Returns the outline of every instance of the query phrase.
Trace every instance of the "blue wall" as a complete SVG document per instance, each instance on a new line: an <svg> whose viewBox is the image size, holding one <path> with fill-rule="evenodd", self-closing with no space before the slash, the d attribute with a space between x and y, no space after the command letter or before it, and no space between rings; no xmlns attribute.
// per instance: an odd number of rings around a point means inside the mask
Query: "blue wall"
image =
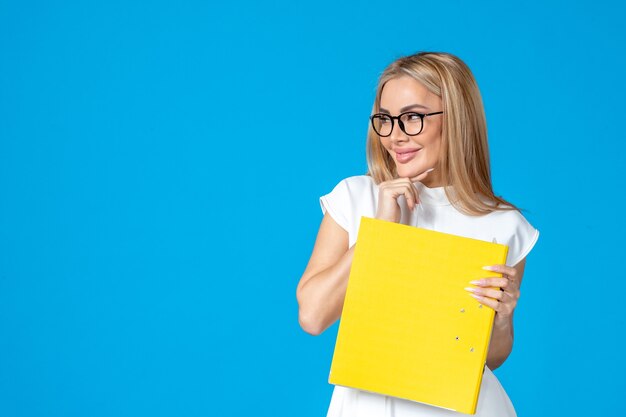
<svg viewBox="0 0 626 417"><path fill-rule="evenodd" d="M466 61L477 78L486 107L495 192L526 209L525 216L542 234L529 257L515 320L514 352L496 373L521 416L618 414L625 390L623 296L626 292L621 254L625 229L621 213L624 188L619 178L624 163L625 59L623 9L617 3L549 1L516 4L464 2L331 2L213 3L149 1L62 2L0 1L0 416L325 416L333 386L326 383L338 324L314 338L298 326L295 289L310 254L321 218L318 199L344 177L365 173L365 135L378 75L394 58L421 50L450 51Z"/></svg>

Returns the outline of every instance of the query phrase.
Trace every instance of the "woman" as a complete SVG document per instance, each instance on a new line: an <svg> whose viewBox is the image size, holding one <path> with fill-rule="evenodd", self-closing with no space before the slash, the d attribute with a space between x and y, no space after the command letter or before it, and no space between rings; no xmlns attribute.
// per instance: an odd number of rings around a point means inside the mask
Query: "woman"
<svg viewBox="0 0 626 417"><path fill-rule="evenodd" d="M343 178L330 193L320 198L323 217L311 257L297 288L300 326L313 336L321 333L340 318L361 215L414 226L509 245L506 265L493 265L490 270L502 273L502 277L489 277L488 271L482 280L468 282L468 295L496 311L477 407L476 416L516 416L515 411L506 393L491 370L500 366L511 352L513 341L513 313L520 295L520 287L527 255L537 241L539 232L529 224L516 207L492 192L485 115L479 90L470 69L457 57L451 54L424 52L401 58L390 64L380 76L367 137L368 174ZM429 405L335 385L327 416L454 416L460 413Z"/></svg>

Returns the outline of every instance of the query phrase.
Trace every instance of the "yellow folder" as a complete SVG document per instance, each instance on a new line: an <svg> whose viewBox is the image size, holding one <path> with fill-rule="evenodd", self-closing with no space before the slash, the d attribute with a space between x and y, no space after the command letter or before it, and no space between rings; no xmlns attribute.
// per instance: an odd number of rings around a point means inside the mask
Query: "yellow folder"
<svg viewBox="0 0 626 417"><path fill-rule="evenodd" d="M469 414L475 414L495 313L493 309L479 303L463 288L474 287L469 281L499 274L481 269L485 265L505 264L509 246L371 218L363 216L361 220L329 376L329 383L420 402Z"/></svg>

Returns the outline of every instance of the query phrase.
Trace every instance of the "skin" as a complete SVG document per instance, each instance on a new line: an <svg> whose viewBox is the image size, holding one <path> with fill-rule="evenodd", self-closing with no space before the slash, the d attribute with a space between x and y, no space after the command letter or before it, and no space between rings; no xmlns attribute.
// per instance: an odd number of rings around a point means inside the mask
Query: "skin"
<svg viewBox="0 0 626 417"><path fill-rule="evenodd" d="M354 250L354 246L348 247L348 232L341 228L327 212L321 223L311 257L297 287L296 294L299 306L299 321L302 328L314 336L320 334L333 324L341 315ZM423 131L417 136L406 135L395 121L392 133L389 137L380 137L381 142L395 162L399 178L379 183L379 197L376 218L398 223L400 219L400 208L397 198L403 194L411 211L419 202L419 196L413 182L419 181L431 188L442 186L438 163L444 114L425 117ZM468 283L468 295L473 297L480 303L496 311L486 364L492 371L500 366L511 353L513 342L513 313L520 295L520 289L525 263L525 258L515 266L497 265L487 266L502 276L488 275L483 278ZM441 99L411 77L403 76L388 81L383 88L380 105L381 113L388 113L395 116L404 111L415 111L421 113L429 113L443 110ZM414 158L406 163L397 162L395 150L399 148L421 148ZM423 106L400 110L415 104Z"/></svg>
<svg viewBox="0 0 626 417"><path fill-rule="evenodd" d="M380 138L381 143L392 157L395 163L399 177L409 178L414 177L430 168L436 168L420 181L429 188L443 186L440 176L438 159L441 148L441 139L442 125L444 114L424 116L422 132L416 136L405 135L395 119L393 130L390 136ZM395 116L405 111L413 111L426 114L443 110L441 98L431 92L419 82L408 76L403 76L388 81L383 88L380 103L380 112ZM412 160L406 163L398 162L393 148L422 148ZM406 108L412 105L417 105L416 107Z"/></svg>

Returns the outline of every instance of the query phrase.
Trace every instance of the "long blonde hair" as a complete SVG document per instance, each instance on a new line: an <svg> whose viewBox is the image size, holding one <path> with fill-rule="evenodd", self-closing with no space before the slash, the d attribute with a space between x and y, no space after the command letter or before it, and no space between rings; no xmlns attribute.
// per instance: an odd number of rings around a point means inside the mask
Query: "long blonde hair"
<svg viewBox="0 0 626 417"><path fill-rule="evenodd" d="M379 112L381 93L386 82L394 78L406 75L410 76L422 84L431 92L441 98L443 107L443 119L439 165L446 195L455 208L466 214L476 216L487 214L496 210L521 210L502 198L494 195L491 181L486 121L482 100L476 81L468 66L457 57L449 53L429 52L421 52L408 56L402 57L394 61L384 70L379 79L372 114ZM368 129L366 151L368 170L367 175L371 176L376 184L396 178L397 173L394 161L382 144L379 137L370 124Z"/></svg>

